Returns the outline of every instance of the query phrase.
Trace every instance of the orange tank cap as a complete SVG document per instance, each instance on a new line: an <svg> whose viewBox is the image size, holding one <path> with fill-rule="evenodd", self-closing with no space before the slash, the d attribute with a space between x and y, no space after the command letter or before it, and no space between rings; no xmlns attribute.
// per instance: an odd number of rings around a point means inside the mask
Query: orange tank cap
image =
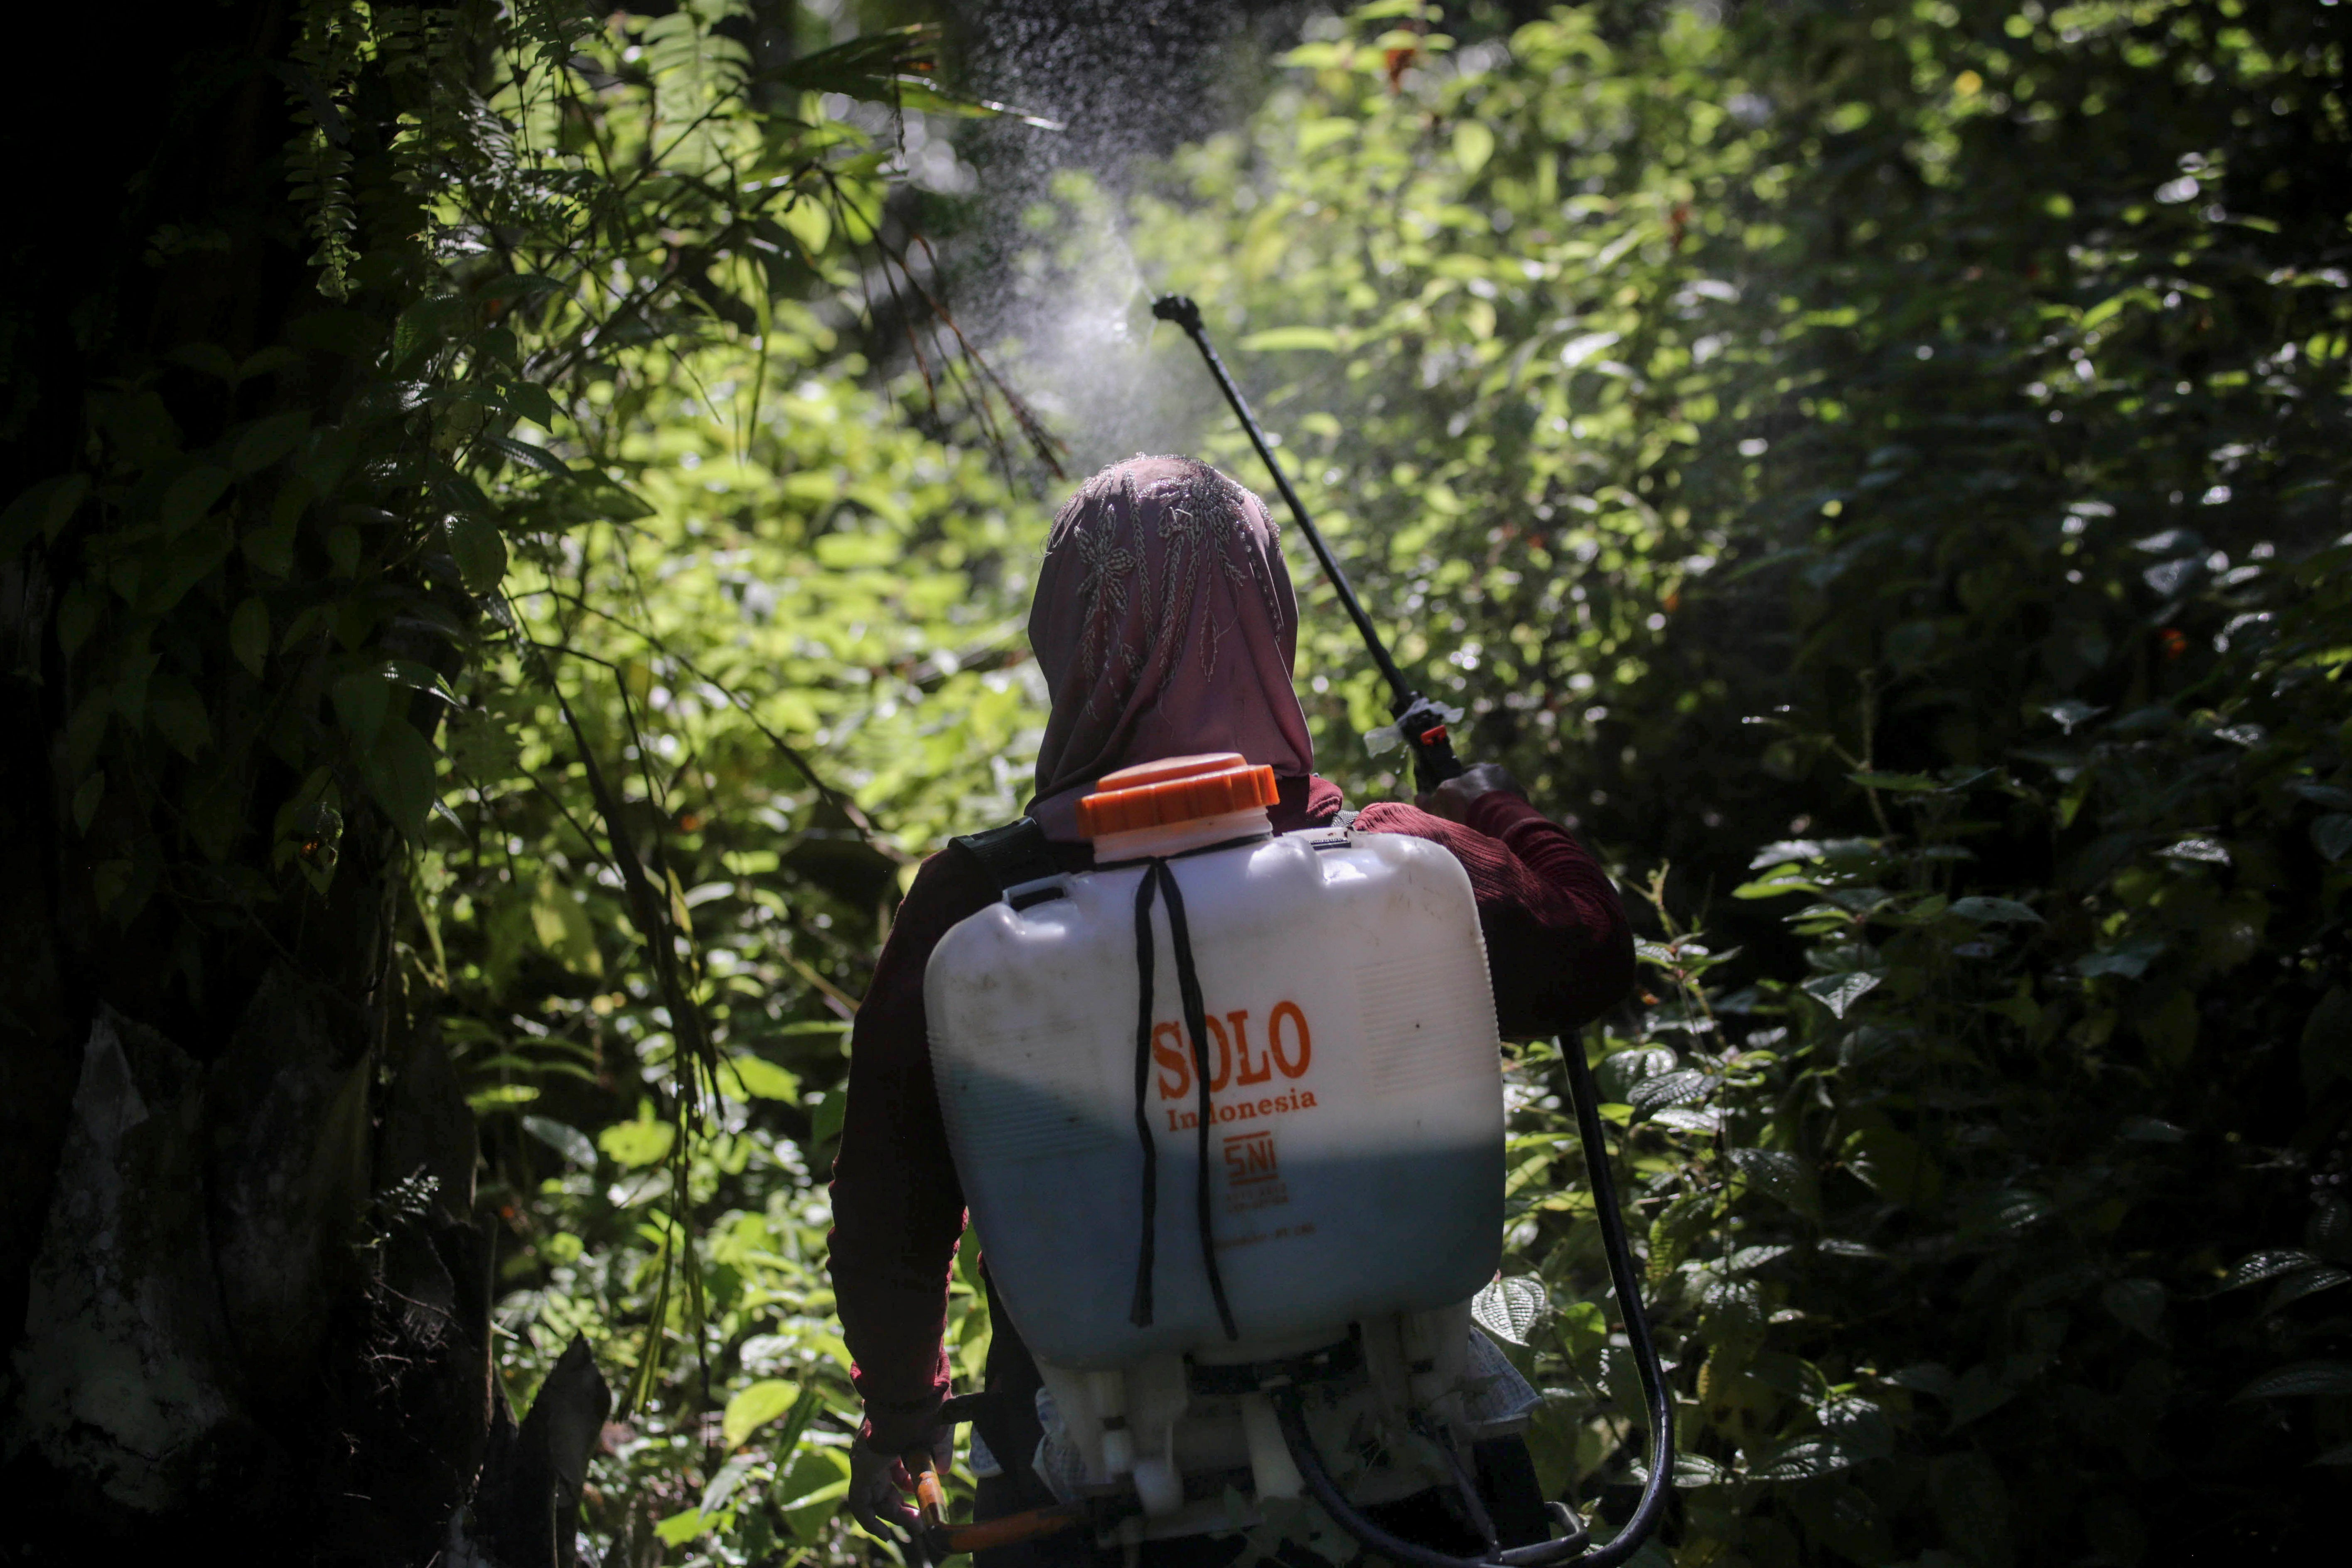
<svg viewBox="0 0 2352 1568"><path fill-rule="evenodd" d="M1077 802L1079 828L1090 837L1191 821L1273 805L1278 795L1272 767L1248 764L1239 753L1221 752L1160 759L1112 772L1099 780L1094 791Z"/></svg>

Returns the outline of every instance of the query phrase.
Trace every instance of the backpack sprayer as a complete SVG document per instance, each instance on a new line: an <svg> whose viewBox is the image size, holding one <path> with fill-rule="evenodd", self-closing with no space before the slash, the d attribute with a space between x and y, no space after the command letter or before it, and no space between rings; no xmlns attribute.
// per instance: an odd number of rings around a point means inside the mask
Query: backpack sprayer
<svg viewBox="0 0 2352 1568"><path fill-rule="evenodd" d="M925 1549L934 1559L1086 1528L1098 1545L1125 1547L1236 1527L1233 1489L1264 1505L1305 1494L1368 1550L1403 1568L1612 1568L1637 1552L1661 1517L1672 1481L1671 1408L1612 1186L1591 1073L1575 1040L1561 1043L1609 1263L1647 1404L1650 1471L1626 1527L1599 1548L1564 1504L1542 1502L1515 1438L1533 1390L1498 1409L1492 1392L1517 1380L1472 1325L1471 1302L1499 1260L1505 1128L1492 993L1470 880L1442 846L1407 835L1271 831L1274 771L1224 753L1160 759L1105 775L1077 807L1094 868L1065 874L1033 819L955 841L1003 895L943 935L926 966L926 1005L943 1123L992 1275L1055 1411L1033 1467L1064 1501L1055 1507L953 1526L928 1454L911 1454ZM1391 707L1424 793L1460 774L1443 708L1410 686L1384 647L1184 298L1154 302L1200 349L1394 693ZM1402 1538L1366 1511L1450 1489L1475 1552L1460 1556ZM941 1424L977 1417L986 1393L948 1401ZM1346 1460L1352 1500L1326 1455Z"/></svg>
<svg viewBox="0 0 2352 1568"><path fill-rule="evenodd" d="M1629 1559L1654 1531L1664 1509L1673 1470L1672 1408L1662 1368L1640 1300L1639 1280L1622 1219L1598 1110L1600 1093L1578 1041L1558 1041L1567 1070L1611 1277L1644 1393L1650 1439L1649 1472L1633 1515L1617 1537L1578 1559L1583 1568L1608 1568ZM1191 338L1264 464L1392 693L1390 708L1413 759L1416 785L1424 794L1465 772L1453 749L1443 711L1411 684L1393 660L1204 331L1199 306L1185 295L1166 295L1153 300L1153 317L1174 323ZM1328 1480L1302 1461L1301 1471L1319 1501L1344 1529L1392 1561L1415 1563L1430 1568L1464 1562L1374 1538ZM1302 1446L1286 1422L1295 1450Z"/></svg>

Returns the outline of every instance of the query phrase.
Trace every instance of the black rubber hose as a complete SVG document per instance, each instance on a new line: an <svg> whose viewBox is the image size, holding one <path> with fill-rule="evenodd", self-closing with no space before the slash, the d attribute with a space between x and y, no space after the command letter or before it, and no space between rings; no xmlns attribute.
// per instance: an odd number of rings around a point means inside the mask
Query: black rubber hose
<svg viewBox="0 0 2352 1568"><path fill-rule="evenodd" d="M1307 1489L1331 1519L1369 1550L1405 1568L1535 1568L1574 1561L1583 1543L1578 1537L1500 1551L1486 1558L1454 1556L1402 1539L1370 1521L1351 1505L1324 1468L1305 1421L1302 1388L1291 1383L1267 1388L1286 1445Z"/></svg>
<svg viewBox="0 0 2352 1568"><path fill-rule="evenodd" d="M1355 1509L1327 1473L1306 1424L1302 1386L1286 1379L1265 1387L1291 1458L1309 1492L1337 1524L1371 1551L1408 1568L1531 1568L1574 1560L1578 1568L1614 1568L1638 1552L1663 1517L1673 1481L1672 1405L1661 1363L1641 1304L1638 1279L1620 1210L1598 1107L1599 1092L1579 1037L1559 1039L1611 1276L1643 1390L1651 1436L1649 1472L1633 1517L1612 1541L1589 1549L1579 1537L1497 1552L1490 1558L1457 1557L1411 1542L1384 1530Z"/></svg>
<svg viewBox="0 0 2352 1568"><path fill-rule="evenodd" d="M1565 1065L1612 1285L1618 1300L1647 1405L1651 1443L1649 1472L1634 1512L1618 1536L1580 1558L1579 1568L1612 1568L1632 1557L1655 1528L1665 1509L1673 1480L1673 1411L1661 1363L1641 1302L1638 1279L1620 1210L1599 1110L1599 1092L1580 1037L1570 1035L1556 1040Z"/></svg>

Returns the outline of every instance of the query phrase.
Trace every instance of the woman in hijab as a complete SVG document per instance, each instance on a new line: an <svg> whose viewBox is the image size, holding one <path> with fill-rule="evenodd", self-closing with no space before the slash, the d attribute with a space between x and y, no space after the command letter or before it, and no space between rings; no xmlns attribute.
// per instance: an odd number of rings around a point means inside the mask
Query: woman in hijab
<svg viewBox="0 0 2352 1568"><path fill-rule="evenodd" d="M1092 851L1076 826L1076 803L1104 773L1156 758L1229 751L1276 771L1280 795L1268 813L1277 833L1329 824L1343 807L1340 789L1313 773L1312 744L1293 683L1297 605L1274 526L1259 499L1205 464L1181 458L1137 458L1097 473L1064 507L1050 533L1027 630L1053 702L1027 814L1044 827L1063 870L1088 868ZM952 1260L966 1209L947 1146L929 1059L922 981L933 947L951 927L997 899L998 888L974 858L950 850L925 861L900 908L854 1027L845 1119L834 1173L831 1270L866 1418L855 1447L851 1505L863 1522L911 1521L898 1456L943 1444L936 1418L950 1381L943 1338ZM1633 979L1632 939L1612 885L1572 836L1535 811L1502 768L1484 763L1410 805L1376 802L1354 816L1355 832L1412 834L1444 845L1467 870L1477 900L1502 1034L1512 1038L1570 1033L1618 1000ZM975 1426L1002 1473L981 1480L980 1518L1052 1502L1028 1464L1042 1434L1033 1398L1041 1381L1008 1316L992 1309L985 1407ZM1241 1548L1238 1535L1156 1544L1155 1562L1218 1564ZM1081 1563L1092 1552L1073 1532L1036 1556Z"/></svg>

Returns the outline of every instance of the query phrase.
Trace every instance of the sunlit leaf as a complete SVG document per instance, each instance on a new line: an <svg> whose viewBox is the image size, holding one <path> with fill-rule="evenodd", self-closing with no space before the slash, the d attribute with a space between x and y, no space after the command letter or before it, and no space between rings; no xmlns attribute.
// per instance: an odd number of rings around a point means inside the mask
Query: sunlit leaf
<svg viewBox="0 0 2352 1568"><path fill-rule="evenodd" d="M1881 983L1881 975L1871 972L1859 971L1819 976L1806 982L1801 989L1822 1003L1834 1016L1842 1019L1852 1006Z"/></svg>
<svg viewBox="0 0 2352 1568"><path fill-rule="evenodd" d="M596 1149L584 1133L569 1124L539 1115L525 1115L520 1121L525 1130L581 1168L593 1170L596 1163Z"/></svg>
<svg viewBox="0 0 2352 1568"><path fill-rule="evenodd" d="M754 1383L730 1398L725 1408L722 1427L723 1441L729 1448L740 1447L758 1429L791 1411L801 1394L793 1384L778 1379L765 1379Z"/></svg>
<svg viewBox="0 0 2352 1568"><path fill-rule="evenodd" d="M670 1123L642 1118L637 1121L610 1124L596 1135L596 1146L624 1169L639 1169L657 1164L667 1158L675 1142L676 1130Z"/></svg>
<svg viewBox="0 0 2352 1568"><path fill-rule="evenodd" d="M1731 1161L1753 1185L1809 1217L1819 1217L1819 1200L1811 1174L1796 1155L1786 1152L1748 1148L1731 1151Z"/></svg>
<svg viewBox="0 0 2352 1568"><path fill-rule="evenodd" d="M1493 131L1481 121L1466 119L1457 122L1454 131L1452 150L1454 160L1465 174L1474 176L1485 166L1495 150L1496 139Z"/></svg>
<svg viewBox="0 0 2352 1568"><path fill-rule="evenodd" d="M1842 1444L1831 1437L1801 1438L1768 1453L1750 1465L1748 1475L1751 1479L1773 1481L1801 1481L1837 1473L1854 1465L1854 1456Z"/></svg>
<svg viewBox="0 0 2352 1568"><path fill-rule="evenodd" d="M1517 1276L1497 1279L1482 1289L1471 1301L1474 1321L1489 1332L1512 1343L1524 1345L1549 1307L1549 1296L1540 1279L1533 1276Z"/></svg>
<svg viewBox="0 0 2352 1568"><path fill-rule="evenodd" d="M2217 1289L2232 1290L2317 1266L2322 1260L2302 1249L2267 1249L2249 1255L2233 1267Z"/></svg>
<svg viewBox="0 0 2352 1568"><path fill-rule="evenodd" d="M1643 1079L1633 1087L1628 1097L1631 1103L1639 1110L1656 1110L1666 1107L1689 1103L1706 1097L1711 1081L1706 1074L1695 1070L1685 1069Z"/></svg>
<svg viewBox="0 0 2352 1568"><path fill-rule="evenodd" d="M799 1096L799 1079L787 1069L757 1057L742 1055L730 1058L727 1067L748 1098L795 1101Z"/></svg>

